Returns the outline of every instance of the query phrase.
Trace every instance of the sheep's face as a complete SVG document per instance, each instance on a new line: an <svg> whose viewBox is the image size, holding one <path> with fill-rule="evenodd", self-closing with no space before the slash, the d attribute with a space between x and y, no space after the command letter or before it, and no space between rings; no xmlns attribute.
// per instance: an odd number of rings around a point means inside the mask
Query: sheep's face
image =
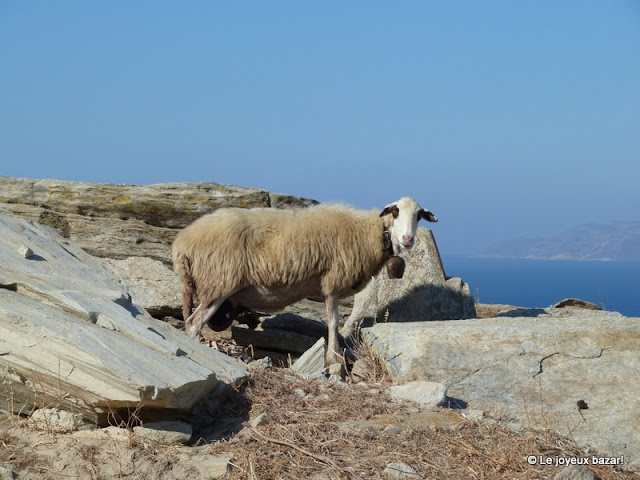
<svg viewBox="0 0 640 480"><path fill-rule="evenodd" d="M431 222L438 222L437 217L427 210L422 208L416 201L408 197L404 197L399 200L391 204L387 205L380 215L381 216L389 215L387 225L395 256L402 251L411 249L415 242L415 236L417 228L417 224L420 219L424 219Z"/></svg>

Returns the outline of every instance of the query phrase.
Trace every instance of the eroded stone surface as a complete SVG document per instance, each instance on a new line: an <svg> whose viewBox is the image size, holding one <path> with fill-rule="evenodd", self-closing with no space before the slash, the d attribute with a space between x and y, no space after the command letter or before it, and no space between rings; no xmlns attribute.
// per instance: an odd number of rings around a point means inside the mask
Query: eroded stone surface
<svg viewBox="0 0 640 480"><path fill-rule="evenodd" d="M384 360L389 371L396 381L422 380L445 383L453 406L504 412L525 426L540 428L552 427L563 434L569 434L581 444L591 446L603 453L624 456L632 464L640 463L640 432L636 427L640 422L640 330L640 319L624 317L617 313L587 310L534 309L510 312L511 316L461 321L439 321L423 323L379 324L363 330L363 337ZM579 409L576 403L581 400L588 404L588 409Z"/></svg>
<svg viewBox="0 0 640 480"><path fill-rule="evenodd" d="M0 215L0 370L3 374L0 389L0 408L26 413L37 408L53 406L81 414L97 423L105 424L109 415L122 408L134 410L142 405L147 409L187 410L222 383L236 383L246 375L246 368L237 361L192 340L166 323L154 319L133 303L120 281L102 266L98 260L60 237L50 228L22 219ZM18 253L18 246L27 244L35 253L26 259Z"/></svg>

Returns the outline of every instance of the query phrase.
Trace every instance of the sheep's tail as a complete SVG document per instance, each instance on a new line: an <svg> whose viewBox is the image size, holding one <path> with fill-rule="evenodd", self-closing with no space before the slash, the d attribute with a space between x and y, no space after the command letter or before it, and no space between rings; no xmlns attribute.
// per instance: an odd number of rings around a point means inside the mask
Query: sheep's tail
<svg viewBox="0 0 640 480"><path fill-rule="evenodd" d="M182 285L182 314L185 321L192 314L193 310L194 299L196 294L196 286L191 271L191 261L187 255L174 251L174 269Z"/></svg>

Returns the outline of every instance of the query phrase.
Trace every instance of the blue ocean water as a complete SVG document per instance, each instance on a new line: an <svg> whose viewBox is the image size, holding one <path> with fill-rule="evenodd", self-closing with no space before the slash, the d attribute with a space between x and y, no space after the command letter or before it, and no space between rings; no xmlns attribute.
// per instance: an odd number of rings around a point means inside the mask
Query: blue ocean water
<svg viewBox="0 0 640 480"><path fill-rule="evenodd" d="M480 258L452 256L443 256L442 261L447 276L461 277L469 286L476 302L514 305L526 307L547 307L565 298L572 297L592 302L610 311L616 311L628 316L640 317L640 262L610 262L510 259Z"/></svg>

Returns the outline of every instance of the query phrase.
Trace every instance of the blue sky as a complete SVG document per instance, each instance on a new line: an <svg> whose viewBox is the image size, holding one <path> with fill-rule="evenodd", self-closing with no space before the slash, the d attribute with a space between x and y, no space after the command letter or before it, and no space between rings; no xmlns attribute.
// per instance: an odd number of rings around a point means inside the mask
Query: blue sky
<svg viewBox="0 0 640 480"><path fill-rule="evenodd" d="M0 175L135 184L206 181L255 187L328 201L343 201L369 210L408 194L439 215L440 223L432 226L442 254L471 253L499 241L527 234L551 234L581 223L640 219L640 1L546 1L300 2L28 1L2 0L0 10Z"/></svg>

